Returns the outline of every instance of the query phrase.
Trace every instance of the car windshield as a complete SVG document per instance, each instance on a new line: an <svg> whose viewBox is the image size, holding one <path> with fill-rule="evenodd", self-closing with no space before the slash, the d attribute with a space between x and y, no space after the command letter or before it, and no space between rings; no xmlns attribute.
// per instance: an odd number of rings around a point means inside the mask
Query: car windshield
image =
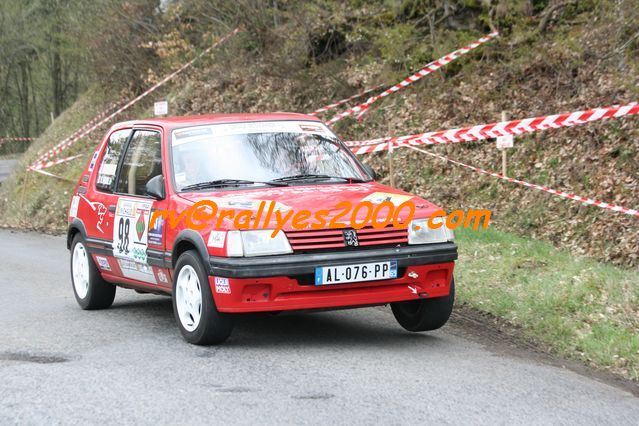
<svg viewBox="0 0 639 426"><path fill-rule="evenodd" d="M256 185L276 181L290 183L314 181L343 182L348 179L366 182L369 178L330 130L321 123L310 122L282 121L278 122L254 122L223 124L185 128L174 131L171 144L174 179L178 192L184 188L193 189L197 184L210 183L220 186Z"/></svg>

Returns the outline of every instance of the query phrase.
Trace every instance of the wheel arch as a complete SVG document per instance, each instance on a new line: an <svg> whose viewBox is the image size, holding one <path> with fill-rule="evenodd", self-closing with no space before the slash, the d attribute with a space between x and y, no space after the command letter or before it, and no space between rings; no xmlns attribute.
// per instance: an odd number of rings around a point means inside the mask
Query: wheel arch
<svg viewBox="0 0 639 426"><path fill-rule="evenodd" d="M71 245L74 238L76 234L80 233L85 240L87 237L86 229L83 222L79 218L74 218L71 222L68 227L67 234L67 249L71 250Z"/></svg>
<svg viewBox="0 0 639 426"><path fill-rule="evenodd" d="M202 262L208 273L209 267L209 255L203 237L197 232L191 229L185 229L179 233L173 244L173 249L171 255L171 265L172 269L175 269L176 264L181 254L189 250L195 250L198 254Z"/></svg>

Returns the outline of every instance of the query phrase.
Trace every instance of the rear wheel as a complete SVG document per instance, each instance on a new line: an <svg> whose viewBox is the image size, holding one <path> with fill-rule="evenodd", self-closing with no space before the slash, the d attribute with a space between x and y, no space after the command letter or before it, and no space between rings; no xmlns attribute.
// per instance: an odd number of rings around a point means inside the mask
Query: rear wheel
<svg viewBox="0 0 639 426"><path fill-rule="evenodd" d="M115 299L116 287L103 279L87 250L85 242L81 234L76 234L73 240L71 248L71 257L70 261L73 289L76 300L82 309L87 310L102 309L110 307Z"/></svg>
<svg viewBox="0 0 639 426"><path fill-rule="evenodd" d="M180 256L176 264L172 295L174 314L180 330L185 340L192 344L207 345L222 343L230 336L233 326L233 321L229 314L220 313L216 308L209 283L207 274L196 251L187 251Z"/></svg>
<svg viewBox="0 0 639 426"><path fill-rule="evenodd" d="M391 308L394 315L399 324L405 329L409 331L415 332L435 330L443 326L448 320L452 312L455 293L455 284L453 278L450 285L450 291L448 296L429 299L423 299L391 303Z"/></svg>

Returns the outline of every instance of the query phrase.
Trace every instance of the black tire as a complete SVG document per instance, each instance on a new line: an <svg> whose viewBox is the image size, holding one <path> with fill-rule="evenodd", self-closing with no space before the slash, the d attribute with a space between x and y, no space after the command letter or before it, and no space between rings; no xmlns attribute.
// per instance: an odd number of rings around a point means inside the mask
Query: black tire
<svg viewBox="0 0 639 426"><path fill-rule="evenodd" d="M429 299L425 299L391 303L391 308L394 315L399 324L405 329L412 332L430 331L438 329L445 325L451 315L453 308L455 292L455 286L454 279L452 279L448 296Z"/></svg>
<svg viewBox="0 0 639 426"><path fill-rule="evenodd" d="M209 283L208 276L197 252L193 250L182 253L177 261L173 281L172 301L174 314L178 327L182 335L187 342L198 345L208 345L219 344L225 341L231 334L233 327L233 321L232 316L228 314L220 313L217 309L214 301ZM195 272L199 281L199 288L201 299L201 312L199 321L193 330L188 330L183 323L179 313L177 304L178 294L177 284L180 273L185 266L190 266Z"/></svg>
<svg viewBox="0 0 639 426"><path fill-rule="evenodd" d="M91 310L104 309L110 307L114 300L116 292L116 286L105 281L102 277L95 263L86 248L86 244L82 235L78 233L73 239L71 247L70 265L72 286L76 301L83 310ZM74 257L77 248L79 257L75 262L86 261L88 264L88 272L87 277L82 278L88 278L88 284L77 282L74 271ZM85 290L78 289L83 287Z"/></svg>

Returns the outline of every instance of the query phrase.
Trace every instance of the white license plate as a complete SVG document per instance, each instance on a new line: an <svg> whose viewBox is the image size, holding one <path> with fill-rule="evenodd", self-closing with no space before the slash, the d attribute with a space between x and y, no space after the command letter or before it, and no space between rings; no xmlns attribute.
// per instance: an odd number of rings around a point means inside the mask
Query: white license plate
<svg viewBox="0 0 639 426"><path fill-rule="evenodd" d="M324 285L339 284L368 281L391 279L397 278L397 260L390 261L351 265L344 265L325 267L315 267L315 285Z"/></svg>

